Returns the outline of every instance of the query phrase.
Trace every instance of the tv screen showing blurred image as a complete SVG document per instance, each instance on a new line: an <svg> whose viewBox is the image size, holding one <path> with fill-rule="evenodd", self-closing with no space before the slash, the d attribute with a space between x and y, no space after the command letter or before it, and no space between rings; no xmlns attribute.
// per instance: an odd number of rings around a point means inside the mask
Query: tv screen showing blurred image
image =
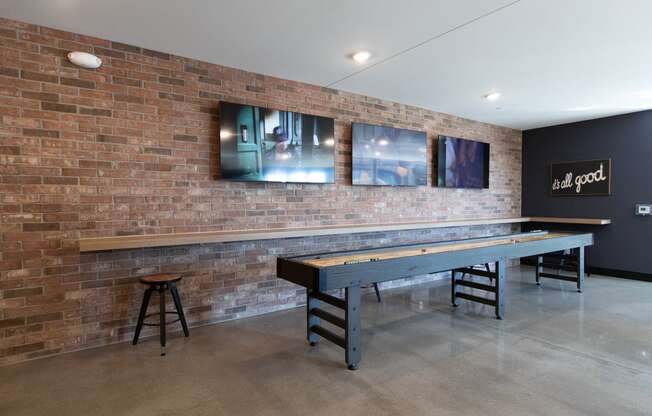
<svg viewBox="0 0 652 416"><path fill-rule="evenodd" d="M285 182L308 183L334 183L334 120L330 118L239 104L221 102L219 111L220 123L220 165L222 178L237 181Z"/></svg>
<svg viewBox="0 0 652 416"><path fill-rule="evenodd" d="M360 123L352 123L352 185L410 186L427 185L426 134L422 132Z"/></svg>
<svg viewBox="0 0 652 416"><path fill-rule="evenodd" d="M462 188L489 188L489 144L481 142L445 136L439 136L438 145L437 170L438 174L438 178L437 182L439 187Z"/></svg>

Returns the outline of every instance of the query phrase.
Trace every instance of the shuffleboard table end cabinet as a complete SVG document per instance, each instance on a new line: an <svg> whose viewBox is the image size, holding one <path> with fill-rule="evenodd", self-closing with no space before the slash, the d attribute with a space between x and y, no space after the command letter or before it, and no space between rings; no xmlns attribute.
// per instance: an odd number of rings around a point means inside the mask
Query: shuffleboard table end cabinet
<svg viewBox="0 0 652 416"><path fill-rule="evenodd" d="M574 282L578 292L582 291L584 283L584 248L593 244L592 233L575 234L540 231L534 232L440 242L423 243L379 248L286 257L278 257L277 262L277 276L307 289L307 338L310 345L315 345L323 337L344 349L347 366L352 370L357 369L361 359L361 287L390 280L451 270L451 303L456 307L459 299L494 306L496 318L503 319L505 307L505 286L508 261L524 257L536 257L535 282L539 286L542 277ZM544 273L544 254L564 252L569 261L567 269L573 275ZM344 317L331 313L320 306L322 302L344 311ZM343 330L343 335L339 335L321 325L321 319ZM489 293L486 297L460 291L461 286ZM473 265L495 263L494 271L475 269ZM489 277L489 284L467 279L465 275ZM338 289L344 289L344 298L329 293Z"/></svg>

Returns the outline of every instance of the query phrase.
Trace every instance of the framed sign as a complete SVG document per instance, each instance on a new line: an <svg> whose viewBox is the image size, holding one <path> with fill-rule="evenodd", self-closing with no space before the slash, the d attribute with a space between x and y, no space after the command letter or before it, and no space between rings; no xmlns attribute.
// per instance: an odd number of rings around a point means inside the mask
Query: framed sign
<svg viewBox="0 0 652 416"><path fill-rule="evenodd" d="M578 161L571 162L552 163L550 167L550 196L607 196L611 194L611 159L598 160Z"/></svg>

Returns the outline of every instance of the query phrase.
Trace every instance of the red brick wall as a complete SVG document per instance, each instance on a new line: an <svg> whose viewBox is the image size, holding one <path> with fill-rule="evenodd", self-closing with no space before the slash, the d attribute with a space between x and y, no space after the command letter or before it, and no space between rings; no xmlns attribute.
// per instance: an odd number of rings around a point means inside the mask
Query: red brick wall
<svg viewBox="0 0 652 416"><path fill-rule="evenodd" d="M0 365L123 340L131 335L142 290L136 282L139 275L159 271L183 271L185 276L181 291L191 324L195 325L291 307L303 301L300 290L273 277L276 254L327 250L497 232L510 227L476 227L472 229L438 230L190 246L80 254L78 248L79 237L228 229L297 227L307 225L520 216L521 132L405 105L306 84L260 75L101 39L0 19L0 216ZM218 104L221 99L336 118L336 183L331 185L250 184L219 181ZM427 131L431 151L433 138L440 133L491 142L491 188L487 190L451 190L432 188L432 173L427 187L411 188L351 187L350 182L350 125L354 121L386 124ZM70 65L63 56L72 49L99 54L105 63L99 70L85 70Z"/></svg>

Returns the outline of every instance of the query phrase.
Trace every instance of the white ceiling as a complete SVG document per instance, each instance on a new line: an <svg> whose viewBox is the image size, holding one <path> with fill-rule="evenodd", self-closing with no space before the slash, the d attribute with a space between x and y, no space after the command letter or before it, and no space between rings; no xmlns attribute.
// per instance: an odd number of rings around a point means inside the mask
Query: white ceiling
<svg viewBox="0 0 652 416"><path fill-rule="evenodd" d="M652 108L652 1L648 0L364 0L47 0L3 0L0 4L0 16L113 40L247 70L392 100L491 123L522 129L551 125ZM348 56L359 49L371 49L374 57L364 66L356 65ZM482 95L493 91L502 93L501 99L494 104L482 99Z"/></svg>

